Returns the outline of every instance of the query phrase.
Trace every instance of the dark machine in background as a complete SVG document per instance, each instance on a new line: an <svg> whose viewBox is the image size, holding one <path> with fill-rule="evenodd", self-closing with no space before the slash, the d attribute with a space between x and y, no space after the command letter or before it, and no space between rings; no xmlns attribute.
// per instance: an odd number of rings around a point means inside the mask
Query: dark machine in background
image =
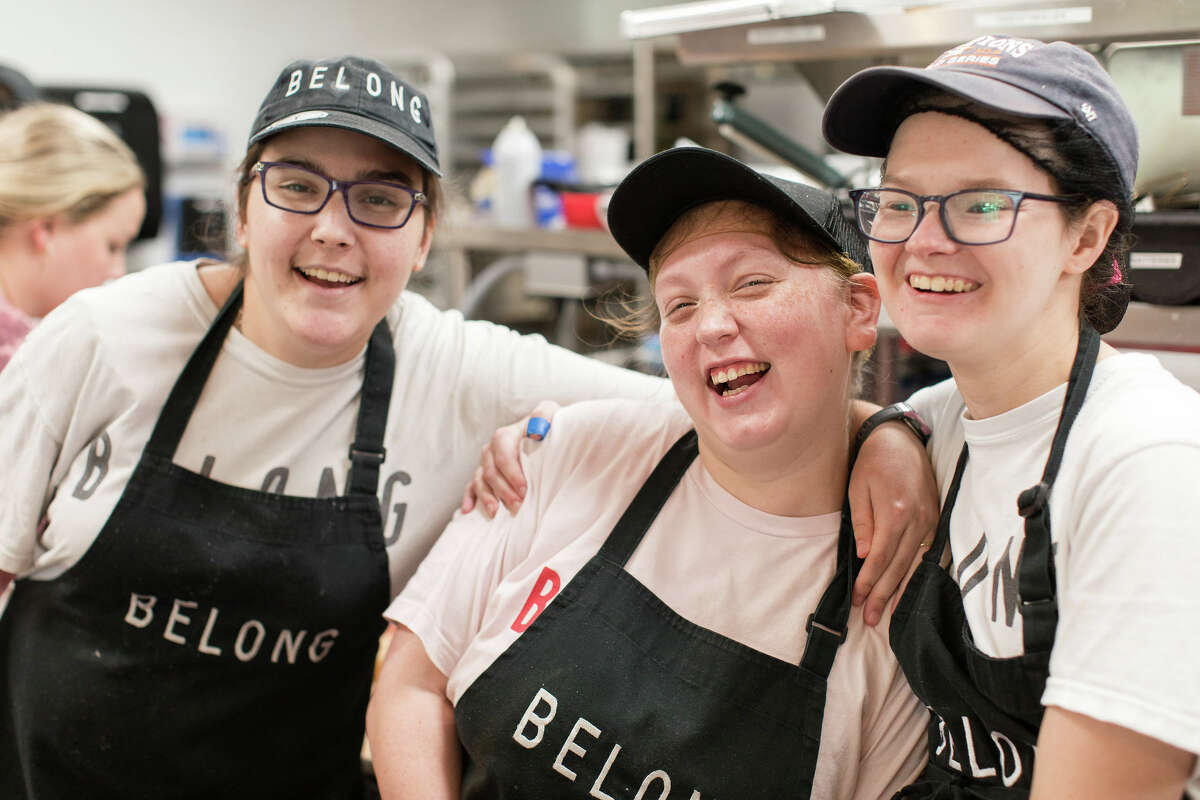
<svg viewBox="0 0 1200 800"><path fill-rule="evenodd" d="M133 151L146 176L146 215L141 229L136 237L137 241L154 238L158 234L163 214L163 166L161 152L159 119L156 109L148 96L139 91L116 88L69 86L45 86L40 89L42 100L67 104L98 118L114 130Z"/></svg>

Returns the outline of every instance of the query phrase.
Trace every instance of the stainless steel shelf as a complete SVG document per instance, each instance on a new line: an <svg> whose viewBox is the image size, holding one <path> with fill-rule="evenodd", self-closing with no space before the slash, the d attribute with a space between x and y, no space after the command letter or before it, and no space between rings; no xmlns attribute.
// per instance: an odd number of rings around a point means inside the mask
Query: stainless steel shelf
<svg viewBox="0 0 1200 800"><path fill-rule="evenodd" d="M1063 39L1081 44L1139 40L1190 38L1200 33L1200 4L1192 0L1095 0L1078 2L1062 0L956 0L952 2L918 4L893 2L857 2L802 3L761 3L757 18L764 21L729 25L730 16L714 13L707 23L702 15L690 14L673 26L657 21L640 29L626 24L627 37L676 35L680 61L688 65L773 60L810 61L889 56L909 51L939 51L977 35L1002 32L1046 40ZM646 14L671 9L672 5L624 14ZM715 11L728 4L713 3ZM807 7L818 13L800 13Z"/></svg>
<svg viewBox="0 0 1200 800"><path fill-rule="evenodd" d="M479 224L466 224L458 226L448 226L439 230L434 238L433 247L439 250L466 250L514 253L538 251L581 254L592 257L607 257L628 260L627 256L607 231L592 229L508 229Z"/></svg>
<svg viewBox="0 0 1200 800"><path fill-rule="evenodd" d="M1200 353L1200 306L1170 306L1133 302L1129 307L1120 325L1113 331L1105 336L1105 340L1116 347L1130 349L1149 349L1193 353Z"/></svg>

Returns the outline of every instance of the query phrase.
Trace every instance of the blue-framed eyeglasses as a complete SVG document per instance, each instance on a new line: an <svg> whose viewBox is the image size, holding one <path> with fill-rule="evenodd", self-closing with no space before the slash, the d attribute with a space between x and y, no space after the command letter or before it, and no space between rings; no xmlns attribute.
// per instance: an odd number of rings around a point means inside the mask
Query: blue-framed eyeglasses
<svg viewBox="0 0 1200 800"><path fill-rule="evenodd" d="M880 243L901 243L908 240L923 220L927 203L937 203L943 229L951 240L964 245L985 245L1003 242L1012 236L1020 204L1027 199L1070 204L1084 199L1079 195L1050 195L1002 189L967 189L944 195L918 195L904 190L887 188L851 189L858 227L867 238Z"/></svg>
<svg viewBox="0 0 1200 800"><path fill-rule="evenodd" d="M258 161L252 169L260 178L264 200L271 206L290 212L312 215L321 211L335 192L341 191L349 217L356 223L372 228L395 229L403 227L408 221L417 205L428 202L426 194L399 183L375 180L353 181L339 181L290 162L268 162Z"/></svg>

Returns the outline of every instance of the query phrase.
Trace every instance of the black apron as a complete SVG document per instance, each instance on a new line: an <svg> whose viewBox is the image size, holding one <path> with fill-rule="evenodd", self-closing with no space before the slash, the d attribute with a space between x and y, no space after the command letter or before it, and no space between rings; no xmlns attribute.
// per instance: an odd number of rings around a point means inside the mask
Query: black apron
<svg viewBox="0 0 1200 800"><path fill-rule="evenodd" d="M464 751L463 798L615 798L727 798L775 800L809 797L820 743L827 678L848 623L854 556L849 514L843 511L836 574L809 621L809 638L799 666L784 662L689 622L677 614L622 568L697 454L696 433L688 432L664 456L597 553L556 596L531 625L462 695L454 712Z"/></svg>
<svg viewBox="0 0 1200 800"><path fill-rule="evenodd" d="M1051 541L1049 495L1061 463L1070 430L1087 394L1100 343L1098 334L1086 324L1082 329L1059 421L1041 481L1018 497L1018 513L1024 517L1024 537L1017 567L1024 654L1007 659L988 656L974 647L958 583L939 563L949 538L951 516L969 453L965 442L943 507L935 540L917 568L892 618L889 641L916 695L932 710L928 733L930 762L919 780L896 796L907 798L1010 800L1028 797L1032 779L1035 748L1044 709L1041 705L1058 618L1055 571Z"/></svg>
<svg viewBox="0 0 1200 800"><path fill-rule="evenodd" d="M275 495L222 484L171 463L174 453L241 302L239 285L180 374L118 504L84 557L57 580L18 580L0 623L0 797L45 800L64 798L358 798L363 791L360 751L373 666L390 587L376 488L394 368L394 354L386 322L379 323L370 339L346 496L321 499ZM257 400L248 396L241 425L252 424Z"/></svg>

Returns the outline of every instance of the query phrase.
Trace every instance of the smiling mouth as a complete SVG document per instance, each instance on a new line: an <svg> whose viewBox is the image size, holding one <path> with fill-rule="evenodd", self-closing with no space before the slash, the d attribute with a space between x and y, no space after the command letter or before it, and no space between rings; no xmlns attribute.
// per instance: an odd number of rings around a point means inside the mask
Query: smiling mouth
<svg viewBox="0 0 1200 800"><path fill-rule="evenodd" d="M910 287L918 291L932 293L965 293L974 291L980 287L979 283L967 279L939 276L918 275L914 274L909 276L907 281Z"/></svg>
<svg viewBox="0 0 1200 800"><path fill-rule="evenodd" d="M761 379L770 368L770 364L763 362L749 362L721 369L711 370L709 376L709 387L723 397L729 397L739 394Z"/></svg>
<svg viewBox="0 0 1200 800"><path fill-rule="evenodd" d="M321 268L312 268L298 267L294 269L306 280L328 288L339 288L356 284L362 282L363 278Z"/></svg>

